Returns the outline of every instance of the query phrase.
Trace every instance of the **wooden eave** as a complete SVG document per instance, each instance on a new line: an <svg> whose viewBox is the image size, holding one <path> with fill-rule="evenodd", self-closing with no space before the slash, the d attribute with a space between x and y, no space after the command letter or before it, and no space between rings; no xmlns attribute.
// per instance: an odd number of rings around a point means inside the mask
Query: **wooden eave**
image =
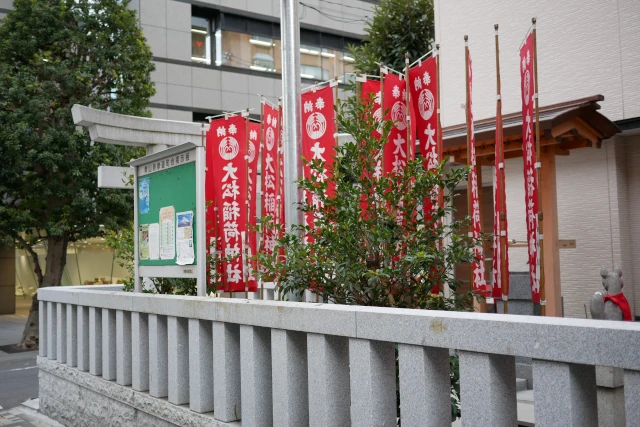
<svg viewBox="0 0 640 427"><path fill-rule="evenodd" d="M605 100L603 95L597 95L586 98L547 106L540 108L540 117L541 149L546 150L552 150L557 155L568 155L571 150L593 146L600 147L602 140L609 138L621 131L615 124L599 112L600 106L598 102ZM476 154L480 164L493 164L495 151L495 117L474 122ZM503 115L503 133L505 158L522 157L522 117L521 112ZM465 124L454 125L443 129L443 155L452 157L456 163L465 163L467 155L466 144L467 137Z"/></svg>

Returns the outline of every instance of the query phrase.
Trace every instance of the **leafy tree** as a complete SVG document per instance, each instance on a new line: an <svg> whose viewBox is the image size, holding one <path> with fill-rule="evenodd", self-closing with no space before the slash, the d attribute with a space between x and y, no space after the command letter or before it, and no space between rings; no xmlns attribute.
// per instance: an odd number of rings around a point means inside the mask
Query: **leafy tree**
<svg viewBox="0 0 640 427"><path fill-rule="evenodd" d="M10 237L33 258L39 287L60 285L69 242L100 235L100 224L108 230L130 225L132 214L132 193L127 191L97 189L96 169L100 165L123 165L132 158L140 156L139 150L104 144L93 144L87 132L74 125L70 109L74 103L131 115L148 116L148 102L154 91L150 75L154 68L151 51L144 38L134 11L127 9L127 1L111 0L14 0L14 8L0 24L0 158L3 164L0 170L0 237ZM20 347L36 347L38 340L38 305L35 295ZM33 247L43 241L47 250L44 266Z"/></svg>
<svg viewBox="0 0 640 427"><path fill-rule="evenodd" d="M360 46L350 46L350 51L355 60L354 64L356 69L363 73L376 75L380 72L378 62L383 62L388 66L397 70L402 70L405 66L405 53L409 52L410 58L416 59L428 52L434 47L435 33L433 0L382 0L379 6L375 6L373 20L367 23L365 42Z"/></svg>

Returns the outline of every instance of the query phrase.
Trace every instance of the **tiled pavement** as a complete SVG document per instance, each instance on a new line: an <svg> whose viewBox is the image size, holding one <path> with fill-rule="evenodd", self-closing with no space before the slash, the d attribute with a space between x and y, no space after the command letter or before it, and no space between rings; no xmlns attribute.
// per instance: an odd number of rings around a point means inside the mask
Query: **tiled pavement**
<svg viewBox="0 0 640 427"><path fill-rule="evenodd" d="M19 406L14 408L5 410L0 408L0 427L63 427L62 425L38 413L33 409L23 406Z"/></svg>

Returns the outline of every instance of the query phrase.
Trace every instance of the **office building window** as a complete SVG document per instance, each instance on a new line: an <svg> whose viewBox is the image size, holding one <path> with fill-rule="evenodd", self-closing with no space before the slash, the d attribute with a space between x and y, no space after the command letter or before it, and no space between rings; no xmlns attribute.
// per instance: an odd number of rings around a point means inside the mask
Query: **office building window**
<svg viewBox="0 0 640 427"><path fill-rule="evenodd" d="M191 31L192 37L192 53L191 55L192 61L210 64L211 62L211 39L210 35L211 31L211 26L210 22L207 18L192 16L192 27Z"/></svg>

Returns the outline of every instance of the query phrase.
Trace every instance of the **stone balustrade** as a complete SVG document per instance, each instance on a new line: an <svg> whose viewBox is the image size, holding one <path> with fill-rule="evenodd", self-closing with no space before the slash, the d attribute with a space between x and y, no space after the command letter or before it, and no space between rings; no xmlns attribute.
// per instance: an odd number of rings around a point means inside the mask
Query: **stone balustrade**
<svg viewBox="0 0 640 427"><path fill-rule="evenodd" d="M135 425L210 425L256 427L347 426L397 426L397 394L399 398L402 427L450 425L449 350L459 351L462 426L516 426L515 356L532 357L536 426L597 426L596 365L623 369L627 426L640 426L640 324L590 320L347 306L339 305L123 293L118 286L49 288L39 289L40 327L41 411L66 425L110 424ZM102 398L100 410L91 407Z"/></svg>

